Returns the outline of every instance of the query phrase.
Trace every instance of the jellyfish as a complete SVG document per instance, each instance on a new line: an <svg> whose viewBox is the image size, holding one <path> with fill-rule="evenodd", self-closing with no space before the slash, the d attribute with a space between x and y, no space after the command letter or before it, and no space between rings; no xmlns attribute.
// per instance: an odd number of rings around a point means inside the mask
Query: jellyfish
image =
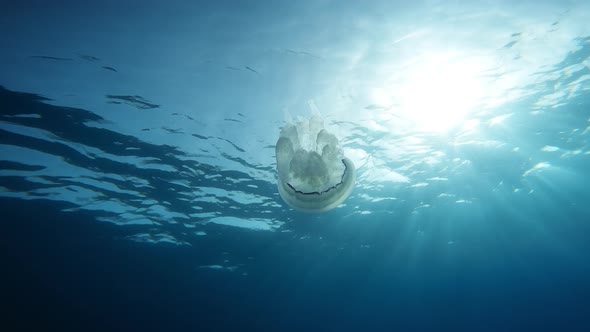
<svg viewBox="0 0 590 332"><path fill-rule="evenodd" d="M355 167L352 161L344 156L338 140L335 136L324 128L323 120L319 114L314 114L307 119L300 119L294 123L288 123L281 131L276 146L276 154L278 177L278 190L283 200L291 207L299 211L317 213L328 211L338 206L351 194L356 178Z"/></svg>

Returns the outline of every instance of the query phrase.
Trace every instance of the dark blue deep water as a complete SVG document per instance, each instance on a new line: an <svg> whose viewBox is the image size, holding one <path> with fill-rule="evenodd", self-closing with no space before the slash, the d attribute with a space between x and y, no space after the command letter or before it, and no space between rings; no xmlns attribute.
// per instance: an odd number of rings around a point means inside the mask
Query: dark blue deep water
<svg viewBox="0 0 590 332"><path fill-rule="evenodd" d="M274 1L28 1L0 5L0 331L590 331L590 27L587 23L590 4L585 1ZM307 214L291 209L278 194L275 146L282 127L318 111L357 171L353 193L338 207L322 214Z"/></svg>

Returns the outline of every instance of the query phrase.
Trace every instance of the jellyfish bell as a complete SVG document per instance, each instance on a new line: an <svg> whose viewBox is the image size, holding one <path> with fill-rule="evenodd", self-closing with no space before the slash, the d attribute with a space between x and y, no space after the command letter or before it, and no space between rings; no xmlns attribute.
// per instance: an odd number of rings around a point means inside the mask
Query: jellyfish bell
<svg viewBox="0 0 590 332"><path fill-rule="evenodd" d="M278 177L278 190L283 200L294 209L306 212L318 213L330 210L341 204L351 194L356 178L355 167L351 160L345 157L336 137L325 129L320 115L314 114L308 119L301 119L294 123L289 123L282 129L276 145L276 153Z"/></svg>

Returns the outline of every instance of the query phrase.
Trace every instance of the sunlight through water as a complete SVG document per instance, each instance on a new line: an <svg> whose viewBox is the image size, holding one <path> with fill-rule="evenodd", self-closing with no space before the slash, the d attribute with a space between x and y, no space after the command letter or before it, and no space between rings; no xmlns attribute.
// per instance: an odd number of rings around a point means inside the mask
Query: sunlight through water
<svg viewBox="0 0 590 332"><path fill-rule="evenodd" d="M484 103L482 99L485 95L486 82L480 75L485 69L482 64L474 59L466 59L457 54L445 53L434 53L423 56L407 68L404 73L400 74L399 80L386 89L379 88L374 90L371 95L375 104L382 105L391 105L387 110L390 114L403 120L416 131L427 132L443 133L454 127L461 126L466 120L471 112Z"/></svg>

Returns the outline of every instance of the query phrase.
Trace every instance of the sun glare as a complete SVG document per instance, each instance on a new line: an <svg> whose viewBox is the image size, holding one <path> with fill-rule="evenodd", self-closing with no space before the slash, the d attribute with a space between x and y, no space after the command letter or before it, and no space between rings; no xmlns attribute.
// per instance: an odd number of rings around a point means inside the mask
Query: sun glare
<svg viewBox="0 0 590 332"><path fill-rule="evenodd" d="M416 130L432 132L444 132L454 127L462 125L469 115L480 104L484 93L483 82L479 76L483 70L482 65L473 60L469 61L443 54L427 56L407 67L400 75L392 87L386 90L380 89L373 91L372 96L375 103L393 105L387 111L409 122Z"/></svg>

